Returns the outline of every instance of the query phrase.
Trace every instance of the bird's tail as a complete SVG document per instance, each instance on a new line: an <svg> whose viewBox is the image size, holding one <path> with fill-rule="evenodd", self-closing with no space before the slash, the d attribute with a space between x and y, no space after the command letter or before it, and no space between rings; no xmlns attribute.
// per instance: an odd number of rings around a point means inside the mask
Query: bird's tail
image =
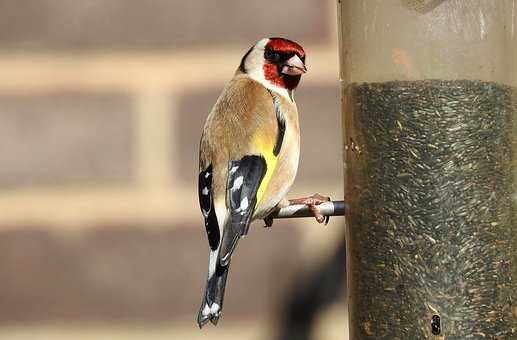
<svg viewBox="0 0 517 340"><path fill-rule="evenodd" d="M225 266L217 265L217 268L215 272L208 280L204 297L200 309L198 313L197 322L200 328L210 321L213 325L217 325L217 323L221 314L227 277L229 269L229 263Z"/></svg>

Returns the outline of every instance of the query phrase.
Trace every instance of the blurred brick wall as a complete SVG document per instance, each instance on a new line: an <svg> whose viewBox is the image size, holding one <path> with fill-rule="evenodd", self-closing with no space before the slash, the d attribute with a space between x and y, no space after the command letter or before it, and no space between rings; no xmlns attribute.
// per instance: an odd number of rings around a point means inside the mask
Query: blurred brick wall
<svg viewBox="0 0 517 340"><path fill-rule="evenodd" d="M309 71L296 95L303 132L301 166L293 195L319 192L342 196L339 102L334 2L299 0L249 2L233 0L207 1L44 0L0 1L0 205L0 323L33 321L92 320L167 320L178 317L192 318L199 304L206 274L207 245L198 210L196 189L198 140L204 120L225 82L231 77L243 54L254 41L265 36L286 36L306 46ZM274 309L293 274L304 267L303 259L340 234L341 222L332 222L325 231L308 221L289 222L279 221L272 230L253 229L241 246L233 265L225 311L227 318L268 313ZM252 295L246 287L254 287Z"/></svg>

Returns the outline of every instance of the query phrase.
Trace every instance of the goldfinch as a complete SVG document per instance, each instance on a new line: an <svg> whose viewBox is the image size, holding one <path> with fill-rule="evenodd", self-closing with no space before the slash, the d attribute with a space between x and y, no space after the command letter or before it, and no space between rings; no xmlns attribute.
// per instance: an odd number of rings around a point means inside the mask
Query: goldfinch
<svg viewBox="0 0 517 340"><path fill-rule="evenodd" d="M201 211L203 215L210 248L207 286L197 318L200 329L209 321L216 325L222 310L226 280L232 255L240 238L248 233L250 223L254 220L265 219L267 227L273 223L268 216L275 208L289 205L289 201L285 199L297 172L300 150L300 135L297 109L293 94L306 70L304 49L298 43L282 38L266 38L259 41L243 56L240 65L216 102L205 123L200 143L198 192ZM320 197L312 197L295 201L313 207L320 203ZM321 223L323 218L314 208L314 215Z"/></svg>

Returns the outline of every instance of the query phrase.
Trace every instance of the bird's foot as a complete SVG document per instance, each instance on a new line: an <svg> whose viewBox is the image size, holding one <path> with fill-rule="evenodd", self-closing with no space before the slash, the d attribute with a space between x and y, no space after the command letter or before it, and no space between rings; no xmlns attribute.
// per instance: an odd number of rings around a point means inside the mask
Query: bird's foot
<svg viewBox="0 0 517 340"><path fill-rule="evenodd" d="M327 202L331 200L329 196L323 196L317 193L313 195L308 197L292 199L289 200L289 204L292 205L302 204L307 206L312 214L314 216L318 223L325 223L325 226L329 222L330 216L323 216L318 209L318 205Z"/></svg>
<svg viewBox="0 0 517 340"><path fill-rule="evenodd" d="M264 219L264 221L265 225L264 228L268 228L272 227L273 223L273 217L272 217L275 212L270 213L268 216L267 215Z"/></svg>

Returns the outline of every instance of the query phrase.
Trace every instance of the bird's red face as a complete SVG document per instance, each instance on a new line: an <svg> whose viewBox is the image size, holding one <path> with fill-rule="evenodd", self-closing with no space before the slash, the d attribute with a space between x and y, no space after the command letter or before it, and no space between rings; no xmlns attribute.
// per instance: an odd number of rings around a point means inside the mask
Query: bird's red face
<svg viewBox="0 0 517 340"><path fill-rule="evenodd" d="M305 53L302 47L298 44L292 41L282 38L270 38L264 49L264 61L263 68L264 78L276 86L290 90L294 90L297 86L301 77L307 70L305 63Z"/></svg>

